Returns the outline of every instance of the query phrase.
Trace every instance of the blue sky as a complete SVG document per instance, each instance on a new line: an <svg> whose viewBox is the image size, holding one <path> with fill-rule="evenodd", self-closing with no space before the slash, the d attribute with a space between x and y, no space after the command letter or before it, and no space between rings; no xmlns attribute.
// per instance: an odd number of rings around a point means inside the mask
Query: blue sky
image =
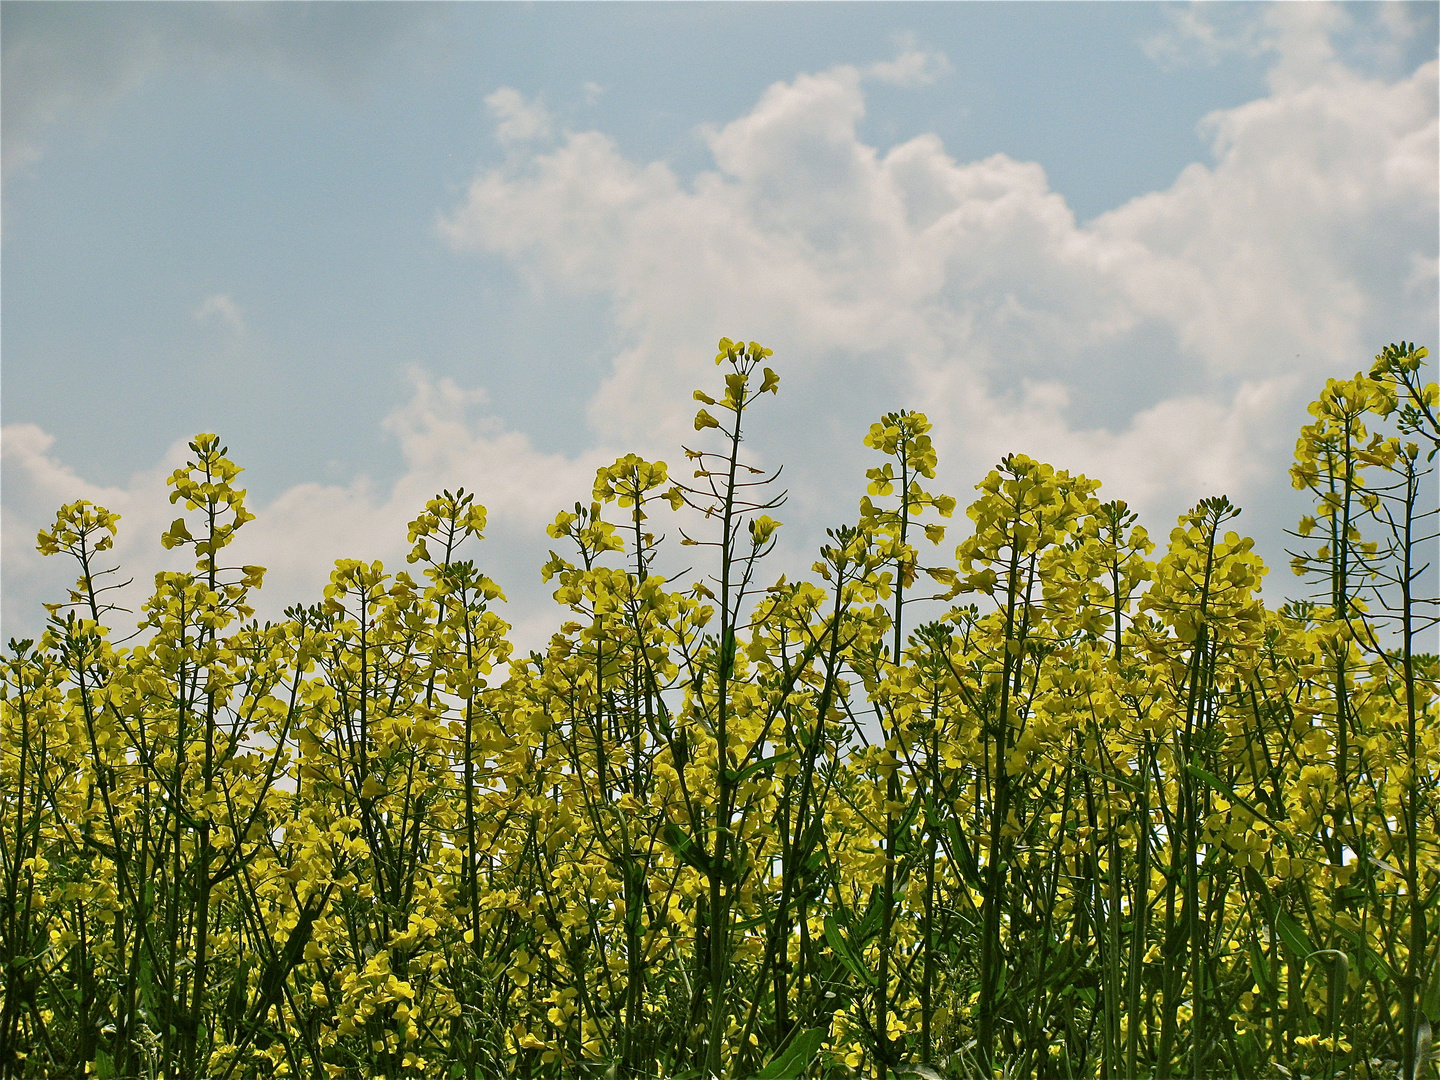
<svg viewBox="0 0 1440 1080"><path fill-rule="evenodd" d="M248 529L252 557L271 566L268 608L316 594L336 556L400 558L406 520L438 486L465 484L490 506L494 525L481 558L512 595L511 615L532 640L553 617L535 574L553 512L586 493L595 467L630 449L674 461L719 334L757 338L777 349L783 393L756 421L753 452L792 478L780 564L803 566L825 526L851 517L866 463L859 441L873 414L908 405L933 415L946 488L962 500L996 457L1016 449L1098 476L1160 535L1186 503L1223 489L1236 498L1272 563L1300 506L1284 475L1303 405L1327 376L1350 374L1390 339L1432 340L1436 326L1436 5L885 4L177 5L3 4L3 602L3 634L31 631L68 572L30 554L31 537L60 500L89 496L124 513L122 555L141 571L158 566L164 476L194 431L219 430L242 465L261 519ZM1294 590L1282 565L1270 588Z"/></svg>

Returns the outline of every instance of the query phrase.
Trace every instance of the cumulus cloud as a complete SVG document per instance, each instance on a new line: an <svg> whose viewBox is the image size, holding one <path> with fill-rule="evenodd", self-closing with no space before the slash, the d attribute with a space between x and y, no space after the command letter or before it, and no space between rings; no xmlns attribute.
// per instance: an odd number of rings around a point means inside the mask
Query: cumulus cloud
<svg viewBox="0 0 1440 1080"><path fill-rule="evenodd" d="M545 641L546 590L538 582L537 568L544 559L544 527L562 506L589 498L596 467L613 459L600 450L572 459L538 452L526 438L482 411L487 395L413 369L411 398L387 417L383 427L396 442L405 465L400 479L383 487L362 476L347 484L302 483L257 507L259 517L244 528L226 554L235 562L267 566L265 587L257 596L260 616L276 618L289 603L317 602L335 558L380 559L394 569L405 568L406 526L441 489L472 491L490 510L486 546L478 552L488 572L509 587L521 636L530 645ZM137 473L127 484L105 487L88 482L60 459L51 436L32 423L3 428L5 513L0 522L4 559L3 613L6 635L39 632L42 603L60 598L75 572L61 556L42 558L35 550L35 533L51 523L58 505L84 498L123 515L113 559L135 583L115 595L123 605L137 612L157 569L189 569L181 555L163 550L157 540L177 511L169 504L166 479L192 455L183 439L174 443L156 468ZM132 619L117 615L111 628L128 629Z"/></svg>
<svg viewBox="0 0 1440 1080"><path fill-rule="evenodd" d="M1337 43L1343 42L1347 54L1377 70L1396 73L1409 43L1419 31L1420 24L1406 4L1393 1L1367 6L1363 18L1357 18L1354 10L1327 3L1278 3L1267 6L1194 4L1168 7L1165 12L1169 26L1139 42L1150 59L1170 68L1218 64L1230 57L1272 58L1269 79L1271 86L1298 86L1346 74L1346 67L1337 56Z"/></svg>
<svg viewBox="0 0 1440 1080"><path fill-rule="evenodd" d="M527 101L519 91L510 87L501 87L486 97L484 101L491 114L496 120L496 139L505 146L550 138L553 119L539 100Z"/></svg>
<svg viewBox="0 0 1440 1080"><path fill-rule="evenodd" d="M435 489L465 485L492 509L484 562L510 593L524 640L539 641L551 618L534 570L548 544L540 531L557 509L587 495L594 468L628 449L676 463L680 444L695 441L690 390L715 384L711 345L721 335L758 340L775 349L783 389L753 420L751 455L769 464L785 463L792 490L780 556L802 569L823 528L849 515L868 461L859 437L879 412L904 406L929 412L943 465L938 487L960 496L1002 454L1020 451L1102 478L1107 496L1129 499L1158 531L1193 499L1224 491L1248 506L1248 527L1269 535L1273 559L1283 524L1294 518L1284 471L1304 402L1326 376L1352 373L1387 340L1432 335L1437 311L1437 63L1385 80L1345 69L1326 48L1327 16L1264 10L1252 34L1277 43L1269 93L1205 119L1211 160L1188 167L1172 184L1081 225L1040 164L1002 155L958 161L933 134L881 149L860 137L869 72L849 65L771 85L747 114L705 134L715 168L684 181L665 162L630 160L605 133L580 130L540 143L548 118L515 91L491 96L510 151L503 165L483 168L437 227L456 252L498 254L553 295L588 292L607 301L617 346L609 373L588 406L592 450L574 457L546 454L485 411L479 392L417 376L411 400L386 421L405 463L396 484L299 485L264 507L245 533L245 559L273 567L266 592L286 603L316 592L335 556L402 558L405 522ZM46 508L87 489L37 428L18 426L5 431L5 610L41 588L24 547ZM158 486L180 449L159 470L103 495L150 543L167 510Z"/></svg>
<svg viewBox="0 0 1440 1080"><path fill-rule="evenodd" d="M1263 24L1250 15L1231 6L1209 10L1199 5L1171 5L1164 10L1169 25L1164 29L1143 38L1139 44L1150 60L1169 66L1180 67L1195 64L1216 65L1227 56L1235 54L1254 56L1260 53L1259 32Z"/></svg>
<svg viewBox="0 0 1440 1080"><path fill-rule="evenodd" d="M229 294L214 294L204 299L192 314L195 321L203 325L218 324L235 337L242 337L246 331L246 325L239 309Z"/></svg>
<svg viewBox="0 0 1440 1080"><path fill-rule="evenodd" d="M903 35L896 41L900 49L892 60L872 63L864 69L866 75L876 81L904 87L918 87L932 84L951 70L951 66L943 51L919 49L912 35Z"/></svg>
<svg viewBox="0 0 1440 1080"><path fill-rule="evenodd" d="M589 414L597 435L613 442L684 436L687 390L703 376L702 343L737 331L775 346L811 397L785 407L855 428L877 401L925 408L966 472L1016 448L1103 473L1117 493L1167 507L1218 487L1241 493L1276 472L1274 424L1315 379L1361 365L1379 342L1433 325L1436 180L1436 63L1387 83L1336 67L1326 15L1268 11L1260 28L1277 52L1271 95L1205 119L1214 161L1188 167L1173 184L1081 226L1040 165L1000 155L963 163L928 134L882 152L858 137L865 108L862 73L846 66L772 85L750 113L707 135L717 168L685 184L664 163L629 161L602 132L571 133L556 147L478 174L464 202L442 220L442 232L456 249L500 253L538 279L607 296L626 341ZM798 423L787 451L802 451L816 429Z"/></svg>
<svg viewBox="0 0 1440 1080"><path fill-rule="evenodd" d="M43 629L41 603L60 600L76 575L75 567L63 565L60 558L43 559L35 550L36 532L51 525L59 505L83 499L121 513L123 529L112 552L113 564L124 568L124 577L141 582L152 580L155 570L183 568L165 559L156 538L168 526L165 477L183 462L184 443L173 446L155 468L135 475L127 485L105 486L89 483L54 452L54 437L32 424L10 424L0 430L0 462L3 466L4 513L0 520L0 549L3 553L3 594L0 599L5 638L24 635L35 636ZM140 588L128 588L121 603L139 609ZM133 628L123 615L109 624L123 635Z"/></svg>

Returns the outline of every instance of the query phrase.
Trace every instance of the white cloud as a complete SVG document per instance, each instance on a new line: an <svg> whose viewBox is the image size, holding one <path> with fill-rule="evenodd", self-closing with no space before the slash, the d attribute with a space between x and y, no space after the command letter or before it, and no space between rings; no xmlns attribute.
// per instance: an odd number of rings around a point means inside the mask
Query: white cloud
<svg viewBox="0 0 1440 1080"><path fill-rule="evenodd" d="M193 312L192 316L198 323L207 324L218 323L234 337L243 337L246 331L246 325L238 307L229 294L215 294L206 298Z"/></svg>
<svg viewBox="0 0 1440 1080"><path fill-rule="evenodd" d="M1165 66L1215 65L1232 56L1251 58L1272 57L1269 81L1274 88L1295 88L1346 74L1346 67L1338 55L1337 42L1350 58L1377 70L1396 75L1409 43L1421 28L1406 3L1388 0L1380 3L1347 8L1332 4L1312 2L1283 2L1264 5L1192 3L1165 9L1170 26L1141 40L1140 45L1150 59Z"/></svg>
<svg viewBox="0 0 1440 1080"><path fill-rule="evenodd" d="M1147 57L1160 64L1177 67L1199 63L1214 66L1230 55L1258 56L1261 50L1260 35L1264 20L1253 18L1253 12L1241 10L1238 5L1215 6L1190 4L1168 6L1164 11L1170 27L1141 39L1140 44Z"/></svg>
<svg viewBox="0 0 1440 1080"><path fill-rule="evenodd" d="M43 627L41 603L62 600L77 571L60 557L44 559L35 551L36 532L51 525L59 505L82 499L107 507L123 517L111 563L124 569L123 578L134 578L138 584L150 581L158 568L179 569L173 560L167 561L157 539L173 517L163 481L183 461L184 443L173 446L155 468L135 475L127 486L99 486L86 481L54 454L54 437L32 424L11 424L0 430L0 461L3 465L4 514L0 519L0 550L3 554L3 606L0 611L5 636L36 636ZM121 615L108 624L123 636L132 628L133 618ZM139 610L139 587L128 589L121 604Z"/></svg>
<svg viewBox="0 0 1440 1080"><path fill-rule="evenodd" d="M627 341L590 411L597 434L611 441L684 436L687 390L703 376L703 346L723 332L771 343L821 400L787 405L854 426L880 400L929 409L967 470L1011 449L1041 446L1061 463L1101 467L1119 493L1148 492L1167 506L1217 486L1241 489L1274 470L1267 427L1311 380L1360 364L1397 330L1434 324L1434 283L1416 274L1436 248L1435 63L1393 83L1367 80L1333 65L1323 16L1270 15L1279 56L1272 95L1208 118L1216 162L1190 166L1170 188L1140 198L1082 227L1039 165L998 155L978 162L956 162L932 135L880 152L856 134L865 106L860 73L846 66L770 86L750 113L707 135L718 168L685 185L664 163L630 161L600 132L570 134L558 147L480 174L441 230L457 249L500 252L537 279L608 296ZM1024 379L1070 385L1077 403L1101 385L1120 414L1102 430L1049 399L1040 404L1019 391ZM1159 342L1165 352L1142 363L1144 340ZM1231 441L1223 453L1211 449L1221 431Z"/></svg>
<svg viewBox="0 0 1440 1080"><path fill-rule="evenodd" d="M503 145L508 145L549 139L552 128L552 118L539 100L527 101L519 91L510 87L501 87L483 99L491 114L497 120L496 137Z"/></svg>
<svg viewBox="0 0 1440 1080"><path fill-rule="evenodd" d="M901 35L897 40L898 52L892 60L872 63L864 69L865 75L876 81L904 87L916 87L932 84L952 70L946 54L937 50L925 50L918 47L912 35Z"/></svg>
<svg viewBox="0 0 1440 1080"><path fill-rule="evenodd" d="M1284 473L1301 405L1324 377L1355 371L1387 340L1432 335L1436 320L1436 62L1394 80L1363 79L1326 53L1324 18L1278 13L1260 28L1281 43L1268 96L1206 118L1214 161L1190 166L1171 184L1081 226L1040 165L1003 156L959 162L930 134L883 151L862 140L865 73L846 66L770 86L749 113L706 135L716 169L683 182L666 163L628 160L602 132L565 133L555 145L522 145L549 124L539 106L508 90L491 105L502 125L516 123L506 164L482 170L439 228L455 250L498 253L553 295L588 291L608 300L620 346L588 412L594 450L576 457L546 454L493 418L476 419L477 392L417 377L413 398L386 421L405 462L396 484L299 485L268 504L244 534L244 558L273 567L265 592L281 604L317 594L333 557L404 559L404 524L436 489L465 485L490 507L492 526L480 561L509 590L525 642L538 642L553 619L535 570L549 544L541 530L557 509L587 495L594 468L628 449L677 463L679 444L693 441L691 388L715 384L710 348L720 335L760 340L776 351L782 394L754 417L753 455L786 466L792 492L781 554L802 570L823 527L849 516L868 458L858 441L874 415L899 406L928 411L943 461L939 487L961 497L1001 454L1019 450L1101 478L1107 495L1131 500L1161 536L1171 516L1196 498L1223 491L1250 507L1248 525L1277 529L1292 516ZM161 482L181 451L121 489L96 490L62 465L43 431L25 425L5 429L5 609L55 593L24 549L54 503L88 491L127 515L124 527L149 545L167 520Z"/></svg>
<svg viewBox="0 0 1440 1080"><path fill-rule="evenodd" d="M535 646L546 640L549 590L537 577L548 541L543 529L559 509L581 498L588 501L596 467L615 458L599 450L572 460L535 451L525 436L506 429L492 417L470 418L472 408L485 403L485 394L413 371L411 399L388 416L383 426L397 440L404 465L402 477L384 489L363 476L346 485L307 483L294 486L269 503L250 506L260 514L242 530L227 554L234 562L267 566L265 586L257 596L260 617L276 618L292 602L317 602L335 558L382 559L392 570L405 569L406 525L439 490L465 487L490 509L486 540L475 554L515 599L520 639ZM40 628L41 603L60 599L75 573L62 556L43 558L35 551L35 533L52 522L58 505L84 498L123 515L113 557L135 583L116 596L136 612L157 569L187 569L183 556L162 550L157 539L178 512L169 502L165 479L191 455L183 440L173 445L156 468L139 473L124 485L102 487L85 481L55 454L54 438L33 424L7 425L2 434L5 504L3 526L5 634L36 634ZM127 632L134 619L117 615L111 629Z"/></svg>

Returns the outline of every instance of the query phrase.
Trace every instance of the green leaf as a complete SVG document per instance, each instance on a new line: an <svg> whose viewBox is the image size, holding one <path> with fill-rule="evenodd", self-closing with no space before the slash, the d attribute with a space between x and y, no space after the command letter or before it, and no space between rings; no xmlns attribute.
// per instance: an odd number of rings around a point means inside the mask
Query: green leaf
<svg viewBox="0 0 1440 1080"><path fill-rule="evenodd" d="M873 975L866 969L847 941L839 925L833 916L826 916L824 923L825 938L832 950L851 974L866 985L874 985Z"/></svg>
<svg viewBox="0 0 1440 1080"><path fill-rule="evenodd" d="M1358 966L1366 977L1376 975L1393 985L1396 981L1395 973L1381 956L1369 948L1357 933L1337 925L1333 928L1355 948L1358 959Z"/></svg>
<svg viewBox="0 0 1440 1080"><path fill-rule="evenodd" d="M231 982L231 988L226 997L223 1009L225 1016L233 1026L238 1024L244 1016L246 1003L246 992L250 967L250 957L242 953L237 965L237 971Z"/></svg>
<svg viewBox="0 0 1440 1080"><path fill-rule="evenodd" d="M1250 942L1250 954L1252 974L1258 986L1266 993L1273 993L1273 983L1268 965L1257 941L1253 937Z"/></svg>
<svg viewBox="0 0 1440 1080"><path fill-rule="evenodd" d="M913 830L924 804L921 799L917 798L911 800L903 816L896 826L897 836L905 836Z"/></svg>
<svg viewBox="0 0 1440 1080"><path fill-rule="evenodd" d="M877 883L872 889L865 913L853 928L851 936L851 940L862 946L879 931L883 915L882 895L880 887Z"/></svg>
<svg viewBox="0 0 1440 1080"><path fill-rule="evenodd" d="M674 823L668 823L662 831L662 837L667 845L685 862L708 875L710 871L710 865L706 853L688 834L682 827Z"/></svg>
<svg viewBox="0 0 1440 1080"><path fill-rule="evenodd" d="M793 751L786 751L771 757L760 759L740 770L731 772L729 778L733 784L738 785L742 783L757 772L762 770L792 756Z"/></svg>
<svg viewBox="0 0 1440 1080"><path fill-rule="evenodd" d="M137 979L140 991L141 1002L152 1015L159 1016L163 1015L160 1010L162 995L158 992L154 982L152 966L147 952L141 950L140 955L140 962Z"/></svg>
<svg viewBox="0 0 1440 1080"><path fill-rule="evenodd" d="M1433 978L1428 980L1429 984L1422 992L1420 1004L1425 1015L1435 1015L1440 1012L1440 965L1434 965L1435 974Z"/></svg>
<svg viewBox="0 0 1440 1080"><path fill-rule="evenodd" d="M1185 764L1186 771L1222 794L1233 803L1238 803L1255 817L1288 837L1289 833L1283 826L1274 821L1251 801L1238 794L1233 788L1218 777L1192 762Z"/></svg>
<svg viewBox="0 0 1440 1080"><path fill-rule="evenodd" d="M978 864L956 817L951 815L945 815L943 819L950 834L953 852L960 865L962 875L966 882L972 885L978 885L982 882Z"/></svg>
<svg viewBox="0 0 1440 1080"><path fill-rule="evenodd" d="M1248 886L1258 897L1267 919L1273 919L1274 904L1267 883L1254 867L1246 866L1244 872L1245 879Z"/></svg>
<svg viewBox="0 0 1440 1080"><path fill-rule="evenodd" d="M1285 910L1276 910L1274 917L1274 928L1287 947L1302 959L1309 957L1316 951L1302 925Z"/></svg>
<svg viewBox="0 0 1440 1080"><path fill-rule="evenodd" d="M736 921L732 925L732 930L737 931L749 930L764 925L768 925L773 917L770 913L763 913L749 919Z"/></svg>
<svg viewBox="0 0 1440 1080"><path fill-rule="evenodd" d="M825 1028L808 1028L796 1034L782 1051L773 1056L755 1076L755 1080L792 1080L803 1075L815 1059L827 1033Z"/></svg>

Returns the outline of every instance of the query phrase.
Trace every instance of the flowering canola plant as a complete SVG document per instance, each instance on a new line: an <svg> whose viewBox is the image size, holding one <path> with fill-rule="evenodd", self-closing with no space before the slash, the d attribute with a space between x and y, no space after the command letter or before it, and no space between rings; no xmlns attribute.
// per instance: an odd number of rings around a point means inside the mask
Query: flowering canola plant
<svg viewBox="0 0 1440 1080"><path fill-rule="evenodd" d="M628 454L598 472L591 500L556 515L542 576L554 585L558 627L544 650L518 656L494 607L502 592L475 564L486 512L466 490L437 494L410 524L406 568L340 559L321 595L262 625L249 604L264 569L230 565L225 549L253 516L217 436L199 434L169 484L180 515L160 543L194 553L194 571L158 574L134 636L114 603L116 514L84 501L61 507L38 549L74 561L78 576L39 640L12 641L0 664L0 1074L7 1077L962 1076L1437 1076L1430 1026L1440 1020L1440 869L1434 576L1437 385L1423 381L1425 349L1392 344L1366 373L1326 384L1298 441L1292 480L1313 504L1294 532L1305 598L1267 607L1260 588L1268 572L1220 494L1182 514L1161 549L1123 501L1101 501L1099 481L1012 454L979 482L958 547L943 546L957 499L931 491L937 457L922 413L880 416L863 439L879 457L853 522L835 527L802 580L766 577L785 494L742 454L747 416L780 388L767 348L721 339L722 391L702 391L683 470ZM667 578L670 532L694 569Z"/></svg>

